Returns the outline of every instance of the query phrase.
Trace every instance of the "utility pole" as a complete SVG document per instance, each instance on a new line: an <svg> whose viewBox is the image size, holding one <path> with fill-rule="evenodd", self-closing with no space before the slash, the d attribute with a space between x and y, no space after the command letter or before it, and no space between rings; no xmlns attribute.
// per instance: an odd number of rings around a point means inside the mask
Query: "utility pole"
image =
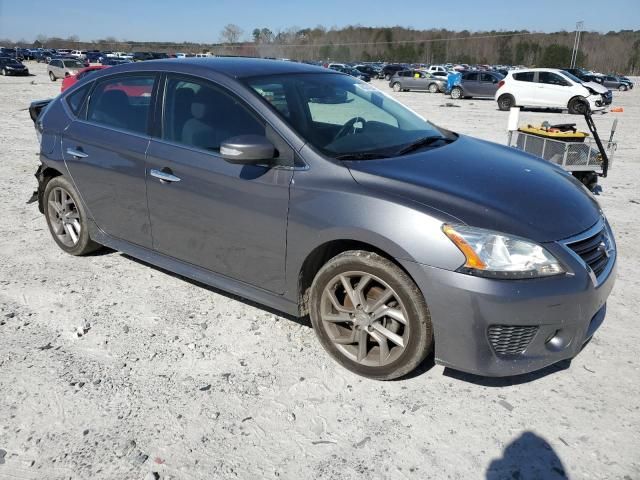
<svg viewBox="0 0 640 480"><path fill-rule="evenodd" d="M584 21L578 21L576 24L576 31L575 35L570 68L576 68L577 57L579 49L580 38L584 24Z"/></svg>

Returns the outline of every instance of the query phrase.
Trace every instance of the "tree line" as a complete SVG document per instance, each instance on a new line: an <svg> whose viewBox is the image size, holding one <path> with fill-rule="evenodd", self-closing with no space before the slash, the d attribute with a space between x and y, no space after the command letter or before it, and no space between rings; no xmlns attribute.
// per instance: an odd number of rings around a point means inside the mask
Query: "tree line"
<svg viewBox="0 0 640 480"><path fill-rule="evenodd" d="M62 48L199 53L206 52L221 55L235 55L344 62L353 61L385 61L389 62L495 64L547 67L567 67L570 62L575 33L566 31L547 33L531 32L526 30L473 32L441 29L418 30L402 27L379 28L359 26L327 29L321 26L313 28L291 28L275 32L266 27L255 28L250 32L244 32L238 25L228 24L221 30L218 41L210 43L178 42L138 42L118 39L111 37L88 42L79 40L76 36L65 38L38 36L33 45L54 48ZM582 32L577 65L602 72L640 74L640 30L622 30L605 33ZM0 40L0 44L29 46L27 41L13 42Z"/></svg>

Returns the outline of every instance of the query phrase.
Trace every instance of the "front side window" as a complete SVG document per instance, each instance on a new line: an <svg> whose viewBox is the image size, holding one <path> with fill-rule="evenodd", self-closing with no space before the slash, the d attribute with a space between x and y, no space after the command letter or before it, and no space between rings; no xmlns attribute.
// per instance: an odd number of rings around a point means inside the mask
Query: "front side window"
<svg viewBox="0 0 640 480"><path fill-rule="evenodd" d="M165 96L162 135L163 139L206 150L218 152L221 144L230 138L241 135L265 135L265 126L255 118L239 100L210 83L205 81L184 79L179 77L173 78L169 77L167 81ZM277 102L280 95L276 90L271 90L272 101Z"/></svg>
<svg viewBox="0 0 640 480"><path fill-rule="evenodd" d="M568 82L559 75L555 73L551 72L542 71L538 73L538 83L542 83L546 84L562 86L568 86Z"/></svg>
<svg viewBox="0 0 640 480"><path fill-rule="evenodd" d="M93 92L89 101L87 120L103 125L146 135L152 94L155 79L155 75L132 75L130 76L120 76L103 81L98 84Z"/></svg>
<svg viewBox="0 0 640 480"><path fill-rule="evenodd" d="M407 146L427 137L448 139L445 134L421 117L387 95L373 87L352 77L325 73L303 73L250 78L245 80L249 87L287 121L291 127L316 148L328 156L337 157L367 154L369 158L399 155ZM277 90L282 93L278 98L278 104L274 104L274 96L268 92L275 90L273 85L278 85Z"/></svg>

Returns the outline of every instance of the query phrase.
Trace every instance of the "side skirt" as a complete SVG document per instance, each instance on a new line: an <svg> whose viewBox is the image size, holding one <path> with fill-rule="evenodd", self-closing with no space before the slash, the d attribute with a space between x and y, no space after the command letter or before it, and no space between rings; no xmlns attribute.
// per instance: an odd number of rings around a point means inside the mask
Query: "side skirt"
<svg viewBox="0 0 640 480"><path fill-rule="evenodd" d="M121 252L155 266L221 290L293 316L299 316L298 304L284 297L250 285L210 271L189 263L178 260L174 258L108 235L97 227L94 222L90 221L90 235L93 240L100 244Z"/></svg>

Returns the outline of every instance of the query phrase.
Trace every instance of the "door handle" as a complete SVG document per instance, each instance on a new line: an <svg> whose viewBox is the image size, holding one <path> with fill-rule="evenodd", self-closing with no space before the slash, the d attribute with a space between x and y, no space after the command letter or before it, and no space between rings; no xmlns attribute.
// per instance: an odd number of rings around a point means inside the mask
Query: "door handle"
<svg viewBox="0 0 640 480"><path fill-rule="evenodd" d="M67 148L66 151L67 154L76 158L87 158L89 154L84 153L83 151L71 148Z"/></svg>
<svg viewBox="0 0 640 480"><path fill-rule="evenodd" d="M151 169L149 173L152 176L159 179L160 181L164 183L178 182L182 179L168 172L155 169Z"/></svg>

